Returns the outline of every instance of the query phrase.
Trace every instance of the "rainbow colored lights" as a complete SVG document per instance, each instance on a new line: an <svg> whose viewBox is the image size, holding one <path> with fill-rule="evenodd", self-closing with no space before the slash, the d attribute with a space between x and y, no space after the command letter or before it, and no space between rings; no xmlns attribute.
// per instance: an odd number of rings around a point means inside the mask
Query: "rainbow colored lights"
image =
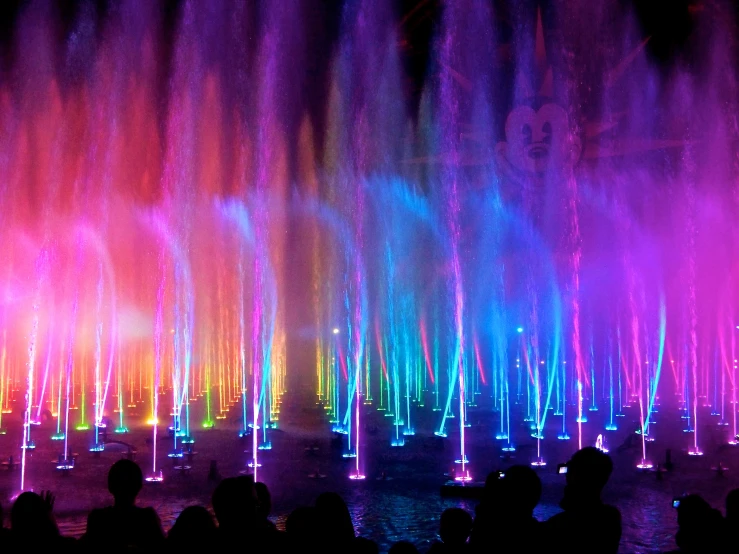
<svg viewBox="0 0 739 554"><path fill-rule="evenodd" d="M56 441L60 471L74 470L70 442L99 455L113 439L143 428L152 445L143 464L150 484L164 480L163 460L184 461L203 432L223 428L245 448L244 471L266 479L287 403L308 396L341 442L349 479L362 482L372 469L367 446L372 432L396 452L427 437L454 445L446 454L460 483L480 477L473 441L495 444L505 454L531 446L529 464L545 467L550 445L573 450L594 443L603 451L618 432L638 441L637 468L650 469L653 443L675 428L689 456L702 456L707 425L715 426L729 444L739 444L739 293L735 129L725 114L739 112L736 97L720 87L730 63L710 63L706 80L667 79L651 69L638 42L622 53L626 63L595 78L577 73L543 45L546 14L528 13L520 52L501 43L490 23L498 20L494 2L447 2L433 38L428 73L420 87L404 86L399 30L389 3L373 0L347 2L329 62L320 72L301 62L303 44L310 44L305 14L284 2L240 3L236 15L219 3L200 14L196 2L181 2L165 49L156 2L121 1L107 16L127 23L102 25L85 9L72 16L72 39L57 45L50 12L20 9L14 64L0 85L0 443L20 460L20 490L33 488L31 453L41 441ZM621 79L632 63L642 68L630 79Z"/></svg>

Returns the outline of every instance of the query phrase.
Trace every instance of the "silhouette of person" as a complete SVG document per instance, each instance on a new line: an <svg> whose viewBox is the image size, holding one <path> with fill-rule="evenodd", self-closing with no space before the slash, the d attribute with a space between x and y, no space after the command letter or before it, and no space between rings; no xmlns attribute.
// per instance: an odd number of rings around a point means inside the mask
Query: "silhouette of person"
<svg viewBox="0 0 739 554"><path fill-rule="evenodd" d="M318 513L315 507L305 506L294 509L288 516L285 523L285 529L288 543L291 547L291 551L299 551L314 552L319 551Z"/></svg>
<svg viewBox="0 0 739 554"><path fill-rule="evenodd" d="M439 534L441 541L433 544L429 551L429 554L448 554L457 553L465 551L472 527L473 521L472 516L464 510L460 508L447 508L442 514L440 519Z"/></svg>
<svg viewBox="0 0 739 554"><path fill-rule="evenodd" d="M719 511L714 509L699 495L688 495L680 500L680 504L677 508L678 530L675 536L675 541L678 547L675 553L713 553L723 551L725 546L724 521Z"/></svg>
<svg viewBox="0 0 739 554"><path fill-rule="evenodd" d="M730 529L739 529L739 489L732 489L727 495L725 502L725 510L727 527Z"/></svg>
<svg viewBox="0 0 739 554"><path fill-rule="evenodd" d="M2 506L0 503L0 548L5 545L6 545L9 540L9 534L8 530L3 525L3 513Z"/></svg>
<svg viewBox="0 0 739 554"><path fill-rule="evenodd" d="M143 476L139 465L129 459L122 459L113 464L108 474L108 489L114 500L113 506L91 511L88 517L86 533L83 537L83 544L86 549L97 551L104 545L105 551L125 551L136 550L141 551L158 550L163 546L164 536L160 519L152 507L140 508L134 504L143 484Z"/></svg>
<svg viewBox="0 0 739 554"><path fill-rule="evenodd" d="M586 447L575 453L567 464L566 485L560 507L565 510L546 521L542 530L543 536L549 547L559 551L574 553L617 553L621 535L621 516L619 510L602 502L601 494L612 472L613 466L610 456L594 447Z"/></svg>
<svg viewBox="0 0 739 554"><path fill-rule="evenodd" d="M276 526L268 518L272 508L271 495L265 483L257 482L254 485L255 492L257 500L256 512L259 525L266 531L276 531Z"/></svg>
<svg viewBox="0 0 739 554"><path fill-rule="evenodd" d="M516 465L506 470L502 479L497 472L489 476L486 486L488 490L477 510L470 541L472 548L477 551L488 551L493 548L509 551L524 549L528 551L539 550L540 523L534 518L533 513L541 498L542 484L537 474L530 466Z"/></svg>
<svg viewBox="0 0 739 554"><path fill-rule="evenodd" d="M212 506L219 525L217 533L219 542L221 547L230 549L232 544L240 544L246 539L253 541L257 540L257 498L252 476L240 476L223 479L214 490L212 497Z"/></svg>
<svg viewBox="0 0 739 554"><path fill-rule="evenodd" d="M418 549L411 543L407 541L398 541L392 545L388 551L388 554L419 554Z"/></svg>
<svg viewBox="0 0 739 554"><path fill-rule="evenodd" d="M257 527L256 531L263 543L279 550L284 550L286 546L287 540L285 533L278 531L276 525L268 519L272 509L271 495L266 485L261 482L256 482L254 487L256 498L256 523Z"/></svg>
<svg viewBox="0 0 739 554"><path fill-rule="evenodd" d="M53 504L53 497L48 493L41 495L31 492L25 492L19 495L11 508L10 517L10 541L16 550L24 550L35 547L52 548L59 548L62 542L68 542L62 538L52 512Z"/></svg>
<svg viewBox="0 0 739 554"><path fill-rule="evenodd" d="M320 494L316 501L317 522L321 540L323 544L323 550L328 550L332 552L345 552L350 550L355 537L354 528L349 511L344 501L338 494L331 492Z"/></svg>
<svg viewBox="0 0 739 554"><path fill-rule="evenodd" d="M352 543L351 552L354 552L358 554L379 554L379 548L377 544L373 541L369 539L362 537L355 537Z"/></svg>
<svg viewBox="0 0 739 554"><path fill-rule="evenodd" d="M203 552L212 545L216 535L216 526L213 517L205 507L195 505L185 508L177 518L167 537L168 551L173 552L194 551Z"/></svg>
<svg viewBox="0 0 739 554"><path fill-rule="evenodd" d="M500 488L501 484L500 472L496 471L490 473L486 479L480 502L475 508L475 515L469 541L473 550L489 550L489 546L493 535L490 525L497 520L499 509Z"/></svg>

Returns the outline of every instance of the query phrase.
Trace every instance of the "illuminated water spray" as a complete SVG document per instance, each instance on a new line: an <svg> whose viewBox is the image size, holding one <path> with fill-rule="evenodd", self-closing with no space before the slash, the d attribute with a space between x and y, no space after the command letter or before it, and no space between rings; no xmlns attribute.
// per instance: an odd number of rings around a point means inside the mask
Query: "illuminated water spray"
<svg viewBox="0 0 739 554"><path fill-rule="evenodd" d="M163 357L162 346L164 330L164 301L166 281L166 274L163 262L164 261L160 260L160 278L156 296L156 309L154 333L154 370L152 378L152 387L151 391L152 407L152 413L149 422L152 426L152 471L145 481L154 483L163 481L163 477L161 468L157 474L157 439L159 420L159 403Z"/></svg>
<svg viewBox="0 0 739 554"><path fill-rule="evenodd" d="M24 417L23 418L23 435L21 449L21 472L20 491L25 490L26 467L27 450L35 449L35 445L31 438L32 411L35 376L34 376L36 360L38 331L39 323L41 298L45 288L48 257L47 249L42 249L37 260L37 282L34 296L31 328L28 345L28 352Z"/></svg>

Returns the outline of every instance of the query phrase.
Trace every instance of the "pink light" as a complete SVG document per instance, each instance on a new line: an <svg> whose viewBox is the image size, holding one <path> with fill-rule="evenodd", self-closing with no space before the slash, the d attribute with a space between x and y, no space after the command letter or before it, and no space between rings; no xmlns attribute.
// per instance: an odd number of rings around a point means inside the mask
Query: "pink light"
<svg viewBox="0 0 739 554"><path fill-rule="evenodd" d="M360 373L362 365L361 362L361 347L358 346L355 363L355 391L356 395L355 418L355 434L356 442L355 451L356 455L355 464L355 479L365 478L360 472L360 408L361 384Z"/></svg>
<svg viewBox="0 0 739 554"><path fill-rule="evenodd" d="M429 353L425 320L422 318L420 322L420 329L421 341L424 357L425 362L430 381L433 385L435 382L432 365Z"/></svg>
<svg viewBox="0 0 739 554"><path fill-rule="evenodd" d="M465 474L460 476L456 476L453 481L460 482L468 482L472 481L472 477L469 472L467 470Z"/></svg>
<svg viewBox="0 0 739 554"><path fill-rule="evenodd" d="M163 475L161 470L160 469L158 474L156 474L156 473L150 476L146 477L145 481L151 483L159 483L163 481Z"/></svg>
<svg viewBox="0 0 739 554"><path fill-rule="evenodd" d="M478 372L483 385L488 385L484 375L484 371L481 357L478 344L476 335L473 339L473 347L476 360L478 368Z"/></svg>
<svg viewBox="0 0 739 554"><path fill-rule="evenodd" d="M653 463L645 459L642 459L641 461L636 467L640 469L646 470L647 469L651 469L654 467Z"/></svg>
<svg viewBox="0 0 739 554"><path fill-rule="evenodd" d="M578 381L577 385L578 397L578 417L577 421L578 425L578 448L582 450L582 418L583 396L582 392L583 386L581 381Z"/></svg>
<svg viewBox="0 0 739 554"><path fill-rule="evenodd" d="M366 476L362 474L356 473L354 473L349 476L349 479L354 480L365 480L366 478Z"/></svg>
<svg viewBox="0 0 739 554"><path fill-rule="evenodd" d="M375 333L377 346L379 353L381 365L382 370L386 381L390 384L390 381L386 363L384 356L384 351L382 343L381 333L380 332L378 315L376 315L375 320Z"/></svg>

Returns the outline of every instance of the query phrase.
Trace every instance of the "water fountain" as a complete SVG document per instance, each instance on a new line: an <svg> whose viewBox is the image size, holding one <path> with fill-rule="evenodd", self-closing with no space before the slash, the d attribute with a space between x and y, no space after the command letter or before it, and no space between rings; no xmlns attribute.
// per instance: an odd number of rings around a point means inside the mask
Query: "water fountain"
<svg viewBox="0 0 739 554"><path fill-rule="evenodd" d="M564 28L537 6L513 19L512 43L491 25L497 8L485 1L450 2L436 27L424 83L415 106L403 95L401 35L392 3L366 0L345 5L320 95L308 89L308 35L301 18L313 8L306 4L293 11L280 2L199 11L194 2L182 2L174 22L163 22L156 9L131 1L114 8L95 35L95 16L80 7L60 63L53 63L55 8L21 10L12 80L0 83L0 138L2 290L0 374L0 450L21 449L21 490L34 481L27 454L43 437L33 429L47 409L56 420L52 440L64 441L59 469L74 468L69 434L94 432L93 450L104 451L106 434L151 426L150 482L161 482L162 427L171 431L171 457L181 457L199 433L239 421L238 433L251 444L246 470L255 474L267 462L289 378L307 371L332 430L341 433L351 480L363 481L367 472L365 424L381 412L388 445L398 450L422 435L435 435L454 444L455 480L469 483L485 471L470 454L470 440L488 439L510 455L523 441L535 447L529 463L544 468L549 448L579 448L632 425L642 446L637 468L652 468L650 442L668 428L682 428L689 455L702 456L705 425L718 426L729 444L737 444L736 283L736 127L725 114L736 110L734 65L718 38L708 49L700 80L683 71L665 76L650 61L645 40L629 27L622 44L610 35L597 45L584 15L568 11ZM173 32L170 69L163 69L161 26ZM609 10L590 7L589 16L603 23ZM474 425L480 413L493 414L491 427ZM316 369L298 369L307 349ZM589 55L607 70L577 64ZM310 345L291 339L309 327ZM716 37L731 36L718 22ZM259 10L257 28L248 10Z"/></svg>

